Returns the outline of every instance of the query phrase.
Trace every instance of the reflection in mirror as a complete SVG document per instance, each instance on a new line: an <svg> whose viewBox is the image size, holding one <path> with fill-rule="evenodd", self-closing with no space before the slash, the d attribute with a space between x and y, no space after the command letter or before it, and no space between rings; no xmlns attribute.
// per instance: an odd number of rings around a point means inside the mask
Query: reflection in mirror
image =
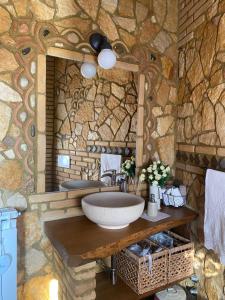
<svg viewBox="0 0 225 300"><path fill-rule="evenodd" d="M120 69L104 70L97 67L97 73L95 77L91 79L85 79L80 72L81 63L69 60L47 56L46 77L46 177L46 192L71 189L94 187L115 184L119 177L121 163L130 156L135 155L135 149L137 117L137 94L136 81L133 73Z"/></svg>

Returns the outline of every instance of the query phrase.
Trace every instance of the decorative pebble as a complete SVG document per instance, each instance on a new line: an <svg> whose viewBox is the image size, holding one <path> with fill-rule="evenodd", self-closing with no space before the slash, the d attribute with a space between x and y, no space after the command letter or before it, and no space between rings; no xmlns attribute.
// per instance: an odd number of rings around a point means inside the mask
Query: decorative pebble
<svg viewBox="0 0 225 300"><path fill-rule="evenodd" d="M20 115L20 119L22 122L26 122L25 121L27 117L27 113L25 112L21 112Z"/></svg>
<svg viewBox="0 0 225 300"><path fill-rule="evenodd" d="M151 22L154 23L158 22L157 21L155 16L153 15L151 18Z"/></svg>
<svg viewBox="0 0 225 300"><path fill-rule="evenodd" d="M36 103L35 94L31 94L30 97L30 106L33 108L35 108Z"/></svg>
<svg viewBox="0 0 225 300"><path fill-rule="evenodd" d="M81 50L86 53L90 53L90 50L87 48L82 48Z"/></svg>
<svg viewBox="0 0 225 300"><path fill-rule="evenodd" d="M20 78L20 85L22 88L26 88L28 86L29 82L27 78L23 76Z"/></svg>
<svg viewBox="0 0 225 300"><path fill-rule="evenodd" d="M95 30L99 29L98 28L98 25L93 23L92 25L92 29Z"/></svg>
<svg viewBox="0 0 225 300"><path fill-rule="evenodd" d="M224 169L225 169L225 158L223 158L220 163L220 167Z"/></svg>
<svg viewBox="0 0 225 300"><path fill-rule="evenodd" d="M150 152L152 149L152 148L151 144L149 144L148 143L147 148Z"/></svg>
<svg viewBox="0 0 225 300"><path fill-rule="evenodd" d="M92 148L92 152L95 153L97 149L98 148L94 145Z"/></svg>
<svg viewBox="0 0 225 300"><path fill-rule="evenodd" d="M112 148L112 153L115 154L117 154L117 148L115 147Z"/></svg>
<svg viewBox="0 0 225 300"><path fill-rule="evenodd" d="M37 62L33 61L31 63L31 69L30 67L31 71L31 74L35 74L36 72L36 63Z"/></svg>
<svg viewBox="0 0 225 300"><path fill-rule="evenodd" d="M28 47L23 49L21 50L23 51L21 51L23 55L26 55L30 53L31 49L32 48Z"/></svg>
<svg viewBox="0 0 225 300"><path fill-rule="evenodd" d="M125 155L127 155L127 157L130 153L130 149L129 148L125 148Z"/></svg>
<svg viewBox="0 0 225 300"><path fill-rule="evenodd" d="M73 32L72 32L68 34L67 37L68 41L70 41L71 43L75 43L74 44L79 42L79 38L77 34Z"/></svg>
<svg viewBox="0 0 225 300"><path fill-rule="evenodd" d="M97 146L97 151L95 152L100 153L101 153L101 146Z"/></svg>
<svg viewBox="0 0 225 300"><path fill-rule="evenodd" d="M22 151L26 152L28 148L27 146L28 145L24 143L23 145L22 143L20 147Z"/></svg>
<svg viewBox="0 0 225 300"><path fill-rule="evenodd" d="M11 149L4 152L4 154L8 157L6 158L13 159L15 158L15 154L13 150Z"/></svg>
<svg viewBox="0 0 225 300"><path fill-rule="evenodd" d="M123 151L122 148L119 147L117 151L118 151L118 154L122 154Z"/></svg>
<svg viewBox="0 0 225 300"><path fill-rule="evenodd" d="M54 45L57 47L63 48L64 46L64 44L62 43L55 43Z"/></svg>
<svg viewBox="0 0 225 300"><path fill-rule="evenodd" d="M150 55L150 59L151 61L155 61L156 60L156 56L152 53Z"/></svg>
<svg viewBox="0 0 225 300"><path fill-rule="evenodd" d="M48 29L44 29L43 32L43 36L45 37L49 35L50 31Z"/></svg>
<svg viewBox="0 0 225 300"><path fill-rule="evenodd" d="M107 147L106 152L107 154L111 154L112 151L110 150L112 149Z"/></svg>

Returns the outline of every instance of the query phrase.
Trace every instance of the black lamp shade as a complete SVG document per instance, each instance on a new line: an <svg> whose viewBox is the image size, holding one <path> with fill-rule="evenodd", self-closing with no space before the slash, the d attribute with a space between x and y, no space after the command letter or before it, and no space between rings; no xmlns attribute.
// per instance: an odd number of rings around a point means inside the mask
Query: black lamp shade
<svg viewBox="0 0 225 300"><path fill-rule="evenodd" d="M112 49L112 48L106 37L99 33L94 33L90 35L89 41L91 46L95 51L99 53L102 49Z"/></svg>

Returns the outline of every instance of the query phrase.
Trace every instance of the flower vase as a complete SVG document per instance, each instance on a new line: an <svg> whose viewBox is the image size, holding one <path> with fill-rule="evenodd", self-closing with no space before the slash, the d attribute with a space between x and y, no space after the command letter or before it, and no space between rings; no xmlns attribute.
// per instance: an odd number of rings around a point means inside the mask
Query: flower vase
<svg viewBox="0 0 225 300"><path fill-rule="evenodd" d="M161 199L160 187L158 186L153 185L149 185L149 200L152 202L156 202L158 205L158 210L162 209L161 208L161 204L160 197Z"/></svg>

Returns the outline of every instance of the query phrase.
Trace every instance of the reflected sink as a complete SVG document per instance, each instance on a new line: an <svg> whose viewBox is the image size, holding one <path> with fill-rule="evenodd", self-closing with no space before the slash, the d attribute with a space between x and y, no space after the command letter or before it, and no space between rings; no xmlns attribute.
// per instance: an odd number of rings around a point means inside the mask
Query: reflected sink
<svg viewBox="0 0 225 300"><path fill-rule="evenodd" d="M101 227L108 229L120 229L126 227L131 223L138 219L143 212L145 203L144 199L138 196L131 194L119 192L102 192L85 196L82 200L82 206L84 213L88 219L96 223Z"/></svg>
<svg viewBox="0 0 225 300"><path fill-rule="evenodd" d="M65 191L75 189L95 188L101 187L105 187L106 185L102 181L84 180L70 180L72 181L68 181L61 184L59 189L61 190L59 191Z"/></svg>

